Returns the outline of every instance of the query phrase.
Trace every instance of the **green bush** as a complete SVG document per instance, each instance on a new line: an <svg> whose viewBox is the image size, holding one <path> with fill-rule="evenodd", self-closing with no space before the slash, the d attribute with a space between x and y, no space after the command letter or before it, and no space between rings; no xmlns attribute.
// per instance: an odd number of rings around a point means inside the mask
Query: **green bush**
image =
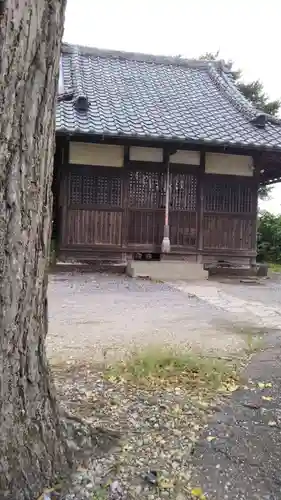
<svg viewBox="0 0 281 500"><path fill-rule="evenodd" d="M257 250L258 254L256 259L260 262L271 262L281 264L281 215L275 215L271 213L265 211L260 213L258 221L258 229Z"/></svg>

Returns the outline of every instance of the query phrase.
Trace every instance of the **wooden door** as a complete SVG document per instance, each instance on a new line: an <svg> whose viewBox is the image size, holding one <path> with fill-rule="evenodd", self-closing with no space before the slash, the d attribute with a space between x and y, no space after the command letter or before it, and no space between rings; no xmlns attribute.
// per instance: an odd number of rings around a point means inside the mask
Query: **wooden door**
<svg viewBox="0 0 281 500"><path fill-rule="evenodd" d="M129 248L140 249L145 249L154 252L160 251L161 244L163 236L164 219L165 187L165 174L162 167L157 169L152 166L142 167L138 166L130 169L127 174L128 176L128 222L127 243Z"/></svg>
<svg viewBox="0 0 281 500"><path fill-rule="evenodd" d="M172 167L170 171L170 203L169 212L170 234L170 240L172 249L177 247L178 250L196 249L197 241L197 197L198 181L197 176L195 173L183 168L174 168Z"/></svg>
<svg viewBox="0 0 281 500"><path fill-rule="evenodd" d="M129 171L128 215L128 246L132 246L147 249L151 251L160 252L163 236L165 212L166 182L166 173L165 168L162 164L161 167L138 167ZM198 185L197 176L194 172L183 167L179 168L172 166L170 170L169 224L170 228L170 237L172 249L196 249L197 239L197 189Z"/></svg>

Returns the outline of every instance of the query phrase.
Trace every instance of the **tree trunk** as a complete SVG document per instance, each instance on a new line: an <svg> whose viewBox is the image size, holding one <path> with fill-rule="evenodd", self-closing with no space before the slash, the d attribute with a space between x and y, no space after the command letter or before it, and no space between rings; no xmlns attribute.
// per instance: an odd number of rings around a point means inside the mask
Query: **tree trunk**
<svg viewBox="0 0 281 500"><path fill-rule="evenodd" d="M47 296L46 262L48 256L52 202L51 186L53 165L55 101L60 50L66 0L0 0L0 497L16 500L33 500L52 482L57 474L62 472L69 466L62 436L58 409L45 352L45 341L47 330Z"/></svg>

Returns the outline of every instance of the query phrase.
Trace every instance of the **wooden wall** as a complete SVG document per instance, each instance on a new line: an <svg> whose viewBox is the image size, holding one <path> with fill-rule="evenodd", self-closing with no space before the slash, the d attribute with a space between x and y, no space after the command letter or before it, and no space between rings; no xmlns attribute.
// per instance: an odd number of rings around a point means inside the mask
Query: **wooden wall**
<svg viewBox="0 0 281 500"><path fill-rule="evenodd" d="M146 162L139 160L131 161L129 154L125 150L124 165L120 166L120 156L118 156L118 168L95 165L71 164L67 155L64 156L60 170L60 207L59 211L60 223L60 246L62 250L105 250L119 252L132 252L139 251L160 252L163 233L166 184L166 170L162 161ZM199 152L200 162L194 154L189 156L195 164L170 163L170 236L172 252L180 254L227 257L232 255L240 257L255 255L256 234L257 186L256 176L251 175L222 175L205 172L206 155ZM135 158L138 152L134 150ZM246 168L251 168L247 163Z"/></svg>

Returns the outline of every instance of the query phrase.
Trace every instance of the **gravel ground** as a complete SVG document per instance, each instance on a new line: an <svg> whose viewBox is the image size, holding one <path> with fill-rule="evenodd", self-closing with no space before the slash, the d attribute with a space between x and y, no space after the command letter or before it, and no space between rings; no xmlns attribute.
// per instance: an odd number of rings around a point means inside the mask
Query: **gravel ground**
<svg viewBox="0 0 281 500"><path fill-rule="evenodd" d="M281 303L280 284L279 280L265 281L260 285L233 284L209 282L164 284L132 279L122 276L111 276L98 274L70 275L61 274L50 277L49 290L49 331L47 342L49 356L53 359L79 359L100 360L106 357L122 357L125 352L142 346L164 344L189 346L207 351L232 352L245 348L245 336L240 333L256 334L280 327L280 307Z"/></svg>
<svg viewBox="0 0 281 500"><path fill-rule="evenodd" d="M129 350L142 346L154 344L180 345L203 349L209 353L232 353L246 346L244 332L248 335L267 335L266 339L273 342L280 327L280 282L276 279L256 286L251 285L208 282L163 284L117 276L78 275L57 275L50 278L49 299L50 331L48 337L48 351L54 369L55 379L62 404L73 414L81 416L91 425L117 432L120 438L112 451L98 455L94 449L90 461L81 465L67 494L55 497L65 500L131 500L135 499L158 500L169 498L176 500L186 500L190 498L192 453L200 457L194 445L201 438L209 450L216 430L210 429L204 437L204 431L210 418L222 403L213 392L203 394L194 387L192 391L180 383L165 389L158 387L147 389L131 386L123 381L106 381L95 362L120 357ZM213 461L206 462L206 468L210 467L210 483L204 483L202 468L194 477L204 489L216 487L211 475ZM210 396L214 402L210 405ZM209 497L216 499L222 496ZM207 439L211 432L211 440Z"/></svg>
<svg viewBox="0 0 281 500"><path fill-rule="evenodd" d="M120 276L109 276L97 274L85 275L55 275L50 278L49 289L49 332L47 340L49 354L52 359L84 358L100 360L105 356L121 356L127 349L154 344L166 344L187 345L208 350L236 350L243 347L243 340L237 334L237 325L226 311L223 311L204 300L179 290L167 284L153 283L143 280L134 280Z"/></svg>
<svg viewBox="0 0 281 500"><path fill-rule="evenodd" d="M118 377L104 377L104 373L93 369L92 365L73 363L66 372L65 367L55 367L54 371L57 387L62 405L73 415L81 417L95 428L104 428L104 438L110 429L110 435L119 435L120 439L107 454L93 449L89 461L83 464L73 478L71 486L66 494L59 497L65 500L86 500L90 499L131 500L143 499L158 500L164 498L180 500L190 498L190 457L200 433L216 409L209 403L216 393L215 386L206 384L203 379L183 383L164 385L160 383L141 386L126 382ZM230 379L228 375L222 375L228 386Z"/></svg>

